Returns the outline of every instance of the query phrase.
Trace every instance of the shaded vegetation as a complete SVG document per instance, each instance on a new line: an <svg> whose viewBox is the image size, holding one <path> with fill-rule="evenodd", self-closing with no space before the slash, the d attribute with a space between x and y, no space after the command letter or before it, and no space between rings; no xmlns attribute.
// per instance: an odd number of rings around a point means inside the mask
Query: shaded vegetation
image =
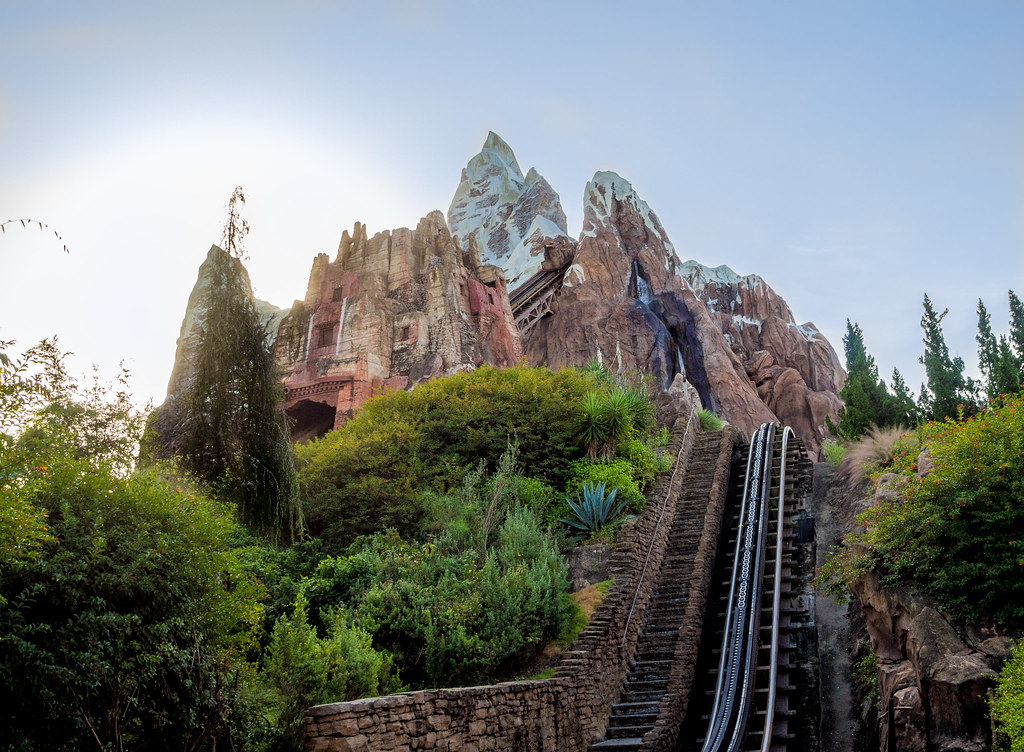
<svg viewBox="0 0 1024 752"><path fill-rule="evenodd" d="M977 415L962 421L933 422L916 431L909 444L897 445L874 469L902 474L906 480L897 500L873 507L860 517L867 530L847 540L867 547L861 556L834 557L823 573L823 580L846 581L867 569L876 570L884 587L911 586L936 598L948 613L968 623L990 618L1011 627L1024 627L1024 514L1024 397L1016 396L995 401ZM917 473L918 447L926 450L935 467L922 478Z"/></svg>
<svg viewBox="0 0 1024 752"><path fill-rule="evenodd" d="M357 538L389 526L405 537L421 537L427 506L425 492L445 493L455 488L480 461L493 468L513 437L518 443L519 461L532 476L557 489L564 486L570 474L570 463L584 454L577 438L579 417L576 408L593 384L590 378L569 368L558 372L521 365L506 370L483 366L475 371L429 382L407 392L393 392L371 399L353 419L320 439L296 448L307 523L312 532L337 552Z"/></svg>

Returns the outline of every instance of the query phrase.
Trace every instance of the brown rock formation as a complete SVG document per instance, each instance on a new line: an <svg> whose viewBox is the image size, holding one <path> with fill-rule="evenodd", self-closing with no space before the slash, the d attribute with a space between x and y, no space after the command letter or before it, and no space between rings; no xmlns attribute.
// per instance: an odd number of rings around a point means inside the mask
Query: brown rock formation
<svg viewBox="0 0 1024 752"><path fill-rule="evenodd" d="M739 333L731 319L727 326L701 296L708 288L687 281L704 268L692 262L681 266L661 222L627 182L613 173L598 173L586 189L583 233L550 317L539 321L523 340L528 361L552 366L581 365L596 357L614 371L634 370L650 374L664 390L680 372L697 389L703 404L748 433L762 422L779 419L791 425L815 454L825 433L825 415L836 416L840 402L836 393L843 376L832 348L809 324L797 328L785 303L763 282L748 287L743 310L763 317L758 338ZM679 276L680 269L688 271L687 280Z"/></svg>
<svg viewBox="0 0 1024 752"><path fill-rule="evenodd" d="M869 571L852 584L853 594L866 623L873 648L878 658L879 704L879 737L881 752L979 752L991 748L991 730L988 717L987 695L1002 664L1009 656L1009 638L990 627L966 629L947 620L931 600L906 590L891 591L881 588L877 576ZM880 483L873 501L880 503L891 496L893 483Z"/></svg>
<svg viewBox="0 0 1024 752"><path fill-rule="evenodd" d="M420 221L415 230L403 228L368 237L365 226L357 222L351 234L344 231L335 260L322 253L314 259L305 298L284 312L264 304L269 330L275 333L276 358L284 370L285 409L293 423L293 435L298 441L320 435L340 424L374 393L387 388L401 389L423 380L488 363L500 366L513 365L523 354L512 316L502 268L481 264L473 248L463 252L450 235L443 215L437 210ZM173 404L188 386L191 355L207 304L206 276L202 267L185 316L166 404Z"/></svg>

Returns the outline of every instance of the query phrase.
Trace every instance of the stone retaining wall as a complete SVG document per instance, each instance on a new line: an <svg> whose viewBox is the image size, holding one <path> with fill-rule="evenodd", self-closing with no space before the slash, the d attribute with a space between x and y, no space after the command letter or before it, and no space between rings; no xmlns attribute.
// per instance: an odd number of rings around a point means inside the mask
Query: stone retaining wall
<svg viewBox="0 0 1024 752"><path fill-rule="evenodd" d="M691 414L692 427L688 429L686 417L676 421L668 450L678 457L673 473L660 476L649 493L647 506L638 519L620 529L611 563L614 582L590 624L564 658L552 680L505 683L481 687L430 690L316 706L306 711L304 748L307 752L387 750L397 752L419 750L583 752L591 742L602 737L611 707L620 692L642 628L664 554L675 508L673 503L683 483L698 426L696 416Z"/></svg>

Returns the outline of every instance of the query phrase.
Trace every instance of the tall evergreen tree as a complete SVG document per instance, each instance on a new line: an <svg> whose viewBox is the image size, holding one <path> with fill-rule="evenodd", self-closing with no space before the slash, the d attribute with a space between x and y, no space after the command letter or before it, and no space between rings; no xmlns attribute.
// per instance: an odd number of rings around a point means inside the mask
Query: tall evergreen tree
<svg viewBox="0 0 1024 752"><path fill-rule="evenodd" d="M1013 290L1009 290L1009 296L1010 319L1010 344L1019 364L1024 368L1024 304L1016 295ZM1024 380L1024 372L1020 375Z"/></svg>
<svg viewBox="0 0 1024 752"><path fill-rule="evenodd" d="M919 411L913 396L898 369L894 368L892 379L891 411L892 425L900 425L908 427L916 426L919 421Z"/></svg>
<svg viewBox="0 0 1024 752"><path fill-rule="evenodd" d="M985 377L985 390L990 400L1002 394L1013 393L1020 389L1022 380L1022 359L1016 355L1010 341L1004 336L1000 336L998 341L992 332L989 315L982 301L979 300L978 310L979 320L979 330L976 338L979 346L979 367ZM1011 289L1010 293L1011 315L1011 337L1013 333L1013 312L1015 296Z"/></svg>
<svg viewBox="0 0 1024 752"><path fill-rule="evenodd" d="M925 350L919 361L925 366L927 378L928 400L930 407L929 415L923 416L935 420L941 420L957 416L958 410L973 411L972 386L964 375L964 363L961 357L951 358L942 332L941 321L949 313L947 308L940 314L936 313L928 296L924 294L924 314L921 321L924 337Z"/></svg>
<svg viewBox="0 0 1024 752"><path fill-rule="evenodd" d="M1022 360L1015 355L1008 339L1004 336L1000 336L996 349L996 356L990 384L990 396L993 397L1004 394L1010 394L1018 392L1024 384L1024 372L1022 372Z"/></svg>
<svg viewBox="0 0 1024 752"><path fill-rule="evenodd" d="M840 409L838 426L834 425L828 420L829 429L838 436L848 440L854 440L865 434L871 425L890 425L890 396L883 381L879 378L874 358L867 353L861 328L847 319L847 332L843 339L846 362L847 378L840 394L845 406Z"/></svg>
<svg viewBox="0 0 1024 752"><path fill-rule="evenodd" d="M979 362L979 368L988 381L989 397L993 396L991 388L993 371L995 368L997 356L997 343L991 329L990 317L982 300L978 299L978 333L975 338L978 344Z"/></svg>
<svg viewBox="0 0 1024 752"><path fill-rule="evenodd" d="M238 205L246 200L241 188L236 188L229 205L229 218L223 235L224 252L211 254L209 301L197 350L194 378L186 403L182 459L185 466L206 482L217 485L236 502L241 520L252 529L272 539L292 539L301 529L301 512L289 434L283 413L279 409L282 389L267 330L261 322L240 258L244 255L243 241L249 225L239 218Z"/></svg>

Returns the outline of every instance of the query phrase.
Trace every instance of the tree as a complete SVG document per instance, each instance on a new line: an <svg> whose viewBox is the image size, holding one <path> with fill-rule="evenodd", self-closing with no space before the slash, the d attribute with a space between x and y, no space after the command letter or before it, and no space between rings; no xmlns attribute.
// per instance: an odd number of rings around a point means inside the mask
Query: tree
<svg viewBox="0 0 1024 752"><path fill-rule="evenodd" d="M884 382L879 377L874 358L867 353L861 328L847 319L847 332L843 339L846 360L847 378L840 394L845 406L840 409L838 426L834 426L828 421L833 433L848 440L854 440L865 434L871 425L883 426L892 425L891 408L891 399Z"/></svg>
<svg viewBox="0 0 1024 752"><path fill-rule="evenodd" d="M280 405L283 393L268 333L259 316L240 258L244 255L243 241L249 227L238 215L238 203L244 203L244 194L239 186L229 202L229 217L222 240L228 249L212 249L208 258L210 278L207 309L198 346L192 386L186 397L184 439L180 453L184 466L204 481L217 486L238 505L240 519L252 529L275 540L295 538L303 524L289 433Z"/></svg>
<svg viewBox="0 0 1024 752"><path fill-rule="evenodd" d="M1014 353L1023 366L1024 364L1024 304L1015 294L1013 290L1010 290L1008 295L1009 299L1010 317L1010 340Z"/></svg>
<svg viewBox="0 0 1024 752"><path fill-rule="evenodd" d="M900 425L908 427L916 426L919 421L919 411L913 396L898 369L894 368L892 378L891 415L894 425Z"/></svg>
<svg viewBox="0 0 1024 752"><path fill-rule="evenodd" d="M964 361L959 357L951 358L941 328L941 321L949 313L947 308L940 314L936 313L926 293L923 300L924 310L921 325L924 331L924 340L925 350L920 359L926 370L929 399L930 413L927 417L933 420L943 420L957 417L959 413L973 411L973 398L971 385L964 375Z"/></svg>
<svg viewBox="0 0 1024 752"><path fill-rule="evenodd" d="M0 400L5 424L0 441L0 510L32 511L45 535L15 539L15 556L7 556L7 529L0 554L4 568L0 583L0 749L48 750L210 748L233 734L237 695L232 688L262 615L257 584L245 573L230 546L235 530L229 508L172 482L155 470L135 471L125 465L128 445L136 443L143 424L137 410L125 411L123 390L82 389L65 373L62 354L46 341L18 359L5 358Z"/></svg>
<svg viewBox="0 0 1024 752"><path fill-rule="evenodd" d="M979 331L976 339L979 346L979 366L986 379L985 388L989 399L994 399L1000 395L1013 393L1019 391L1024 375L1021 358L1016 355L1010 341L1002 334L997 341L991 330L990 318L983 302L979 300L978 312L979 318ZM1011 317L1013 309L1014 294L1010 290L1011 302ZM1013 330L1013 324L1011 320L1011 335Z"/></svg>

